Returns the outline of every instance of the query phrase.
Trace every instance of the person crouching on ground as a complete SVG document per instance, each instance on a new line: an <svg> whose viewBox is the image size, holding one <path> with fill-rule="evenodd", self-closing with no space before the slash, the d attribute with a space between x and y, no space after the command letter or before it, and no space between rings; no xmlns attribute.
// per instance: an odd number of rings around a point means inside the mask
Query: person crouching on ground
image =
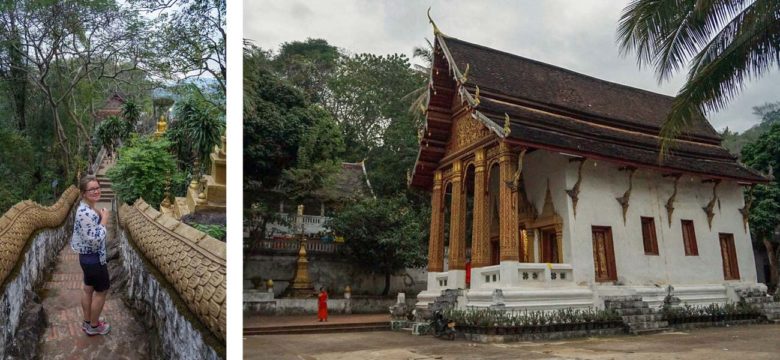
<svg viewBox="0 0 780 360"><path fill-rule="evenodd" d="M84 274L84 284L81 302L84 318L82 329L88 336L109 334L110 326L107 322L100 321L100 317L110 285L110 281L106 261L106 243L107 231L106 226L109 216L108 210L104 208L97 210L96 203L100 198L100 184L94 176L89 175L82 178L79 183L79 187L81 194L81 201L76 212L71 243L72 249L79 254L79 262Z"/></svg>
<svg viewBox="0 0 780 360"><path fill-rule="evenodd" d="M328 314L327 303L328 296L325 288L321 286L320 291L318 298L318 318L320 322L327 321Z"/></svg>

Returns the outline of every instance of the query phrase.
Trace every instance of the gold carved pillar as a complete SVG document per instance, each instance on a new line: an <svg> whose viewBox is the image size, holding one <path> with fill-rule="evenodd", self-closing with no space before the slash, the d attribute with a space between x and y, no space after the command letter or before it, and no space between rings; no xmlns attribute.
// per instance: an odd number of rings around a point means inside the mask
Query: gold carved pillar
<svg viewBox="0 0 780 360"><path fill-rule="evenodd" d="M500 213L499 217L500 227L500 261L519 261L518 221L517 214L517 192L512 190L508 185L512 183L517 169L516 158L506 143L502 142L499 148L500 179L499 184L499 200L500 204L499 209Z"/></svg>
<svg viewBox="0 0 780 360"><path fill-rule="evenodd" d="M466 212L465 195L463 192L462 169L462 160L457 160L453 163L451 184L452 182L451 213L449 239L449 270L461 270L465 269L465 218Z"/></svg>
<svg viewBox="0 0 780 360"><path fill-rule="evenodd" d="M490 225L488 222L488 217L487 180L485 152L484 148L476 149L475 156L475 179L472 236L472 268L482 267L490 265L489 242L489 233Z"/></svg>
<svg viewBox="0 0 780 360"><path fill-rule="evenodd" d="M536 229L529 229L525 231L527 235L527 240L526 244L527 246L524 253L524 262L528 262L531 263L535 262L535 251L536 233Z"/></svg>
<svg viewBox="0 0 780 360"><path fill-rule="evenodd" d="M432 194L431 207L432 208L430 234L428 258L428 272L443 272L443 266L444 230L443 194L442 189L442 173L438 170L434 172L434 181Z"/></svg>

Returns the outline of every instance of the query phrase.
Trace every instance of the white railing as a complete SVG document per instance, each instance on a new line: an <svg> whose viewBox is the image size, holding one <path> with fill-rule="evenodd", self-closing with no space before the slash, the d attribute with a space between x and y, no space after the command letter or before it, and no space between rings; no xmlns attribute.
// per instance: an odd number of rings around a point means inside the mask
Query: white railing
<svg viewBox="0 0 780 360"><path fill-rule="evenodd" d="M525 263L501 263L503 264L472 269L472 288L503 288L520 287L543 288L572 286L574 284L573 279L573 267L569 264Z"/></svg>
<svg viewBox="0 0 780 360"><path fill-rule="evenodd" d="M279 215L283 220L289 224L289 225L278 224L276 223L268 225L269 230L273 230L273 233L292 234L299 234L301 230L296 220L297 215L293 214L281 213ZM324 226L326 221L330 220L330 217L310 215L302 215L301 221L303 225L303 232L306 234L314 234L328 230Z"/></svg>

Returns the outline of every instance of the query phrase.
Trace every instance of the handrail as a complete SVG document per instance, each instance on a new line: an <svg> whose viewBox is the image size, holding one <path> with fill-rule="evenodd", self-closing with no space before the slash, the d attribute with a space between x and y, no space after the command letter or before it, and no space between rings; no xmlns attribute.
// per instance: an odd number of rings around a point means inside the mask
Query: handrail
<svg viewBox="0 0 780 360"><path fill-rule="evenodd" d="M64 222L72 207L79 197L79 192L75 186L69 186L63 193L56 203L51 206L46 207L29 200L19 202L0 217L0 264L0 284L4 283L6 279L18 262L25 246L37 230L56 227Z"/></svg>
<svg viewBox="0 0 780 360"><path fill-rule="evenodd" d="M102 163L103 159L105 156L106 152L105 148L101 146L100 150L96 156L95 161L92 165L91 163L88 173L92 175L96 174L96 173L99 169L100 164Z"/></svg>

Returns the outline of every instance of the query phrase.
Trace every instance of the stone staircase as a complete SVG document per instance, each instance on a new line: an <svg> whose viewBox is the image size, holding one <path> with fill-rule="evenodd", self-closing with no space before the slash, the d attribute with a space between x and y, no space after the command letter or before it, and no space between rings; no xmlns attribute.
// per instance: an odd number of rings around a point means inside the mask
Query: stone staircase
<svg viewBox="0 0 780 360"><path fill-rule="evenodd" d="M657 333L669 330L668 322L664 320L661 314L656 313L653 309L649 308L648 304L642 300L641 296L611 296L605 298L605 308L616 311L621 317L627 328L628 332L634 335L643 335Z"/></svg>
<svg viewBox="0 0 780 360"><path fill-rule="evenodd" d="M751 291L747 291L740 294L740 297L748 304L758 308L767 320L768 322L777 324L780 323L780 302L775 302L772 297L767 295L765 292Z"/></svg>
<svg viewBox="0 0 780 360"><path fill-rule="evenodd" d="M115 194L111 186L112 184L110 178L106 174L107 170L114 165L114 161L110 159L104 159L96 173L96 178L100 184L101 190L101 196L99 202L109 203L115 198Z"/></svg>

